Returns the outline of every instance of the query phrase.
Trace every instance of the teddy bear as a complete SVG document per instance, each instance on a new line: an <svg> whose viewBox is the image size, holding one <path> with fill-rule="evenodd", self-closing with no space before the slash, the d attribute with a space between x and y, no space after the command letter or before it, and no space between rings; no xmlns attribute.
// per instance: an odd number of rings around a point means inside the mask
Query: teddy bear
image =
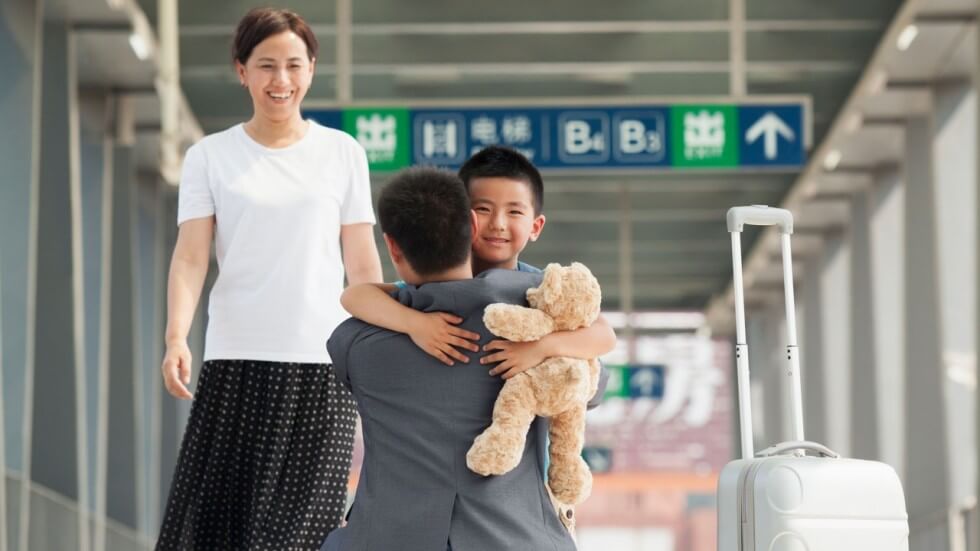
<svg viewBox="0 0 980 551"><path fill-rule="evenodd" d="M581 503L591 492L592 476L581 454L584 442L586 405L596 392L600 373L600 365L596 359L587 360L565 357L552 357L505 382L494 404L491 425L477 437L466 455L467 465L472 471L485 476L507 473L518 465L524 451L526 435L535 416L550 417L550 435L548 485L558 502L571 505ZM590 326L599 316L601 297L600 285L587 267L579 262L567 267L552 263L545 268L541 286L527 290L528 307L506 304L491 304L485 309L484 322L490 333L507 340L525 342L538 340L555 331L568 331Z"/></svg>

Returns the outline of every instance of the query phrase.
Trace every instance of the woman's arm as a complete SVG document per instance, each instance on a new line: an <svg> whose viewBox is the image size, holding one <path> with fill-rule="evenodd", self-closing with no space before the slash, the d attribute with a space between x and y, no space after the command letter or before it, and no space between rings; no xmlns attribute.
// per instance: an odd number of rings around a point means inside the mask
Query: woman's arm
<svg viewBox="0 0 980 551"><path fill-rule="evenodd" d="M382 273L380 261L373 233L373 225L366 223L341 225L341 242L345 271L349 285L354 285L362 283L382 283Z"/></svg>
<svg viewBox="0 0 980 551"><path fill-rule="evenodd" d="M214 232L214 216L185 221L179 228L177 240L172 257L168 281L168 318L165 336L166 351L161 368L166 389L176 398L189 399L193 397L186 387L190 382L192 357L186 341L209 267L211 243Z"/></svg>

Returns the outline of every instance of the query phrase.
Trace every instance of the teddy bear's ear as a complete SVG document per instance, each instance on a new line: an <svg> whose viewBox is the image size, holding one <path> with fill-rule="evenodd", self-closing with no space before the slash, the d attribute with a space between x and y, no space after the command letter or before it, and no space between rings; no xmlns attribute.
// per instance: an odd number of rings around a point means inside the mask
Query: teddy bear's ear
<svg viewBox="0 0 980 551"><path fill-rule="evenodd" d="M587 266L579 262L573 262L570 267L574 270L582 272L590 276L592 276L591 272Z"/></svg>
<svg viewBox="0 0 980 551"><path fill-rule="evenodd" d="M540 294L540 298L546 303L553 303L560 298L562 291L562 265L555 263L549 263L545 269L542 283L539 288Z"/></svg>

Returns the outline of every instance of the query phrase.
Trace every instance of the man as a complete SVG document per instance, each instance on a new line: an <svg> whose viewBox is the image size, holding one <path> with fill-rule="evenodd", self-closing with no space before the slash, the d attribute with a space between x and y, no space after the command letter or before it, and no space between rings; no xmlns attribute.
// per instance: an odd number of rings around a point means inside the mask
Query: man
<svg viewBox="0 0 980 551"><path fill-rule="evenodd" d="M346 527L333 531L323 547L329 551L364 550L442 551L447 545L460 551L533 550L572 551L576 546L558 518L545 487L543 469L535 451L540 430L529 431L522 460L516 469L502 476L482 477L466 468L465 455L475 437L490 424L493 405L503 382L476 361L447 366L415 345L408 336L351 319L340 325L327 343L339 379L353 391L363 423L365 454L355 502ZM446 312L462 319L459 328L478 334L480 346L493 339L481 321L485 306L494 302L525 304L525 291L541 282L540 274L492 270L473 280L469 254L474 221L464 185L452 174L431 169L410 169L396 176L383 191L378 206L379 219L392 262L406 285L394 295L401 303L425 312Z"/></svg>

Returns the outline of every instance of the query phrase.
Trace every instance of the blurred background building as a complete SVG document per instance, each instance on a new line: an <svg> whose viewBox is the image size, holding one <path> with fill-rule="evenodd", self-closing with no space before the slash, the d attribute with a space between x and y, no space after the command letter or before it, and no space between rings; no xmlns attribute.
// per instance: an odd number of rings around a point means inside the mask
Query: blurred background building
<svg viewBox="0 0 980 551"><path fill-rule="evenodd" d="M914 550L978 550L976 434L978 57L977 0L627 0L615 2L292 0L283 3L308 19L321 42L316 77L305 104L309 116L354 134L370 152L375 192L394 170L419 162L453 167L483 144L506 143L524 150L545 172L548 224L521 259L533 264L584 261L601 280L606 315L616 326L621 346L604 360L615 372L604 405L590 414L586 457L597 476L592 498L578 510L581 550L706 550L715 548L715 485L719 469L737 453L730 254L724 212L737 203L783 205L797 216L794 239L807 435L848 456L884 460L896 468L905 484ZM184 149L204 135L242 121L250 112L229 60L231 30L253 2L152 0L0 0L0 471L0 550L148 550L155 540L189 406L166 395L160 380L167 266L174 241L179 169ZM789 434L780 364L783 331L778 239L769 231L748 231L744 243L757 447L775 443ZM191 336L196 358L203 352L203 307Z"/></svg>

